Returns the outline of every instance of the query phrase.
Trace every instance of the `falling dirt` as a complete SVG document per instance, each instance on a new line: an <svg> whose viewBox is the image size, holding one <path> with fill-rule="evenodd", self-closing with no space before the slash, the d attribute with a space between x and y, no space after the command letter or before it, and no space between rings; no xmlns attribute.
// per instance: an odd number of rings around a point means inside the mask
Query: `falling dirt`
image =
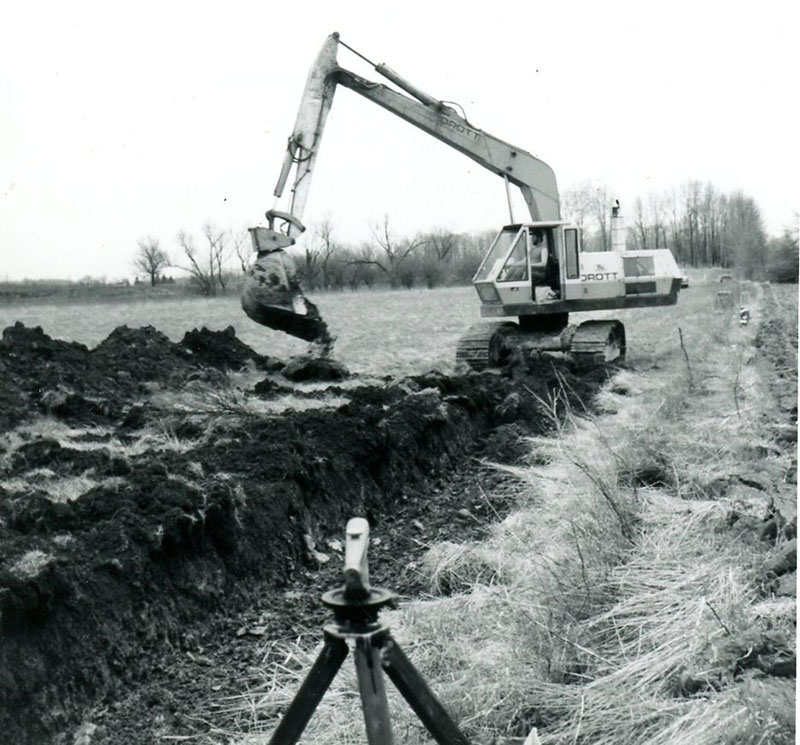
<svg viewBox="0 0 800 745"><path fill-rule="evenodd" d="M483 530L503 504L489 503L476 487L477 456L509 461L522 455L519 438L549 428L541 403L559 396L577 406L589 401L608 371L575 377L564 362L545 362L521 382L493 374L423 375L387 382L347 381L348 371L332 359L279 361L260 356L237 339L234 331L193 330L178 345L153 328L119 328L94 349L49 338L42 328L7 327L0 342L0 371L3 375L0 460L0 615L0 729L15 743L69 742L80 722L93 717L103 723L91 742L151 742L159 726L177 732L204 676L186 672L187 660L233 654L215 634L229 640L231 619L256 612L269 618L261 633L284 635L319 619L318 593L336 584L340 558L324 547L354 514L368 517L381 541L373 553L373 575L405 593L417 592L412 560L422 543ZM248 370L255 384L245 393L249 400L270 399L291 389L295 397L334 401L333 405L267 415L242 407L196 410L170 403L199 383L212 392L227 386L225 371ZM55 490L56 484L83 484L65 496ZM316 380L312 389L295 386L297 380ZM320 391L320 380L335 383Z"/></svg>

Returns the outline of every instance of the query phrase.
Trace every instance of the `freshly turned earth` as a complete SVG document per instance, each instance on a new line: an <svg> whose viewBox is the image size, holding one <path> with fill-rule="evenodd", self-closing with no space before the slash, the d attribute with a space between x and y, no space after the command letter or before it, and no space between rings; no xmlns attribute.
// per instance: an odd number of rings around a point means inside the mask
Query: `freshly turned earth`
<svg viewBox="0 0 800 745"><path fill-rule="evenodd" d="M443 538L476 535L496 519L503 500L488 501L480 490L502 478L477 464L476 457L511 462L525 454L520 437L549 428L540 403L558 394L573 405L584 406L609 373L603 368L576 378L565 361L544 361L521 381L490 373L449 376L433 373L397 380L341 383L348 371L333 360L277 360L259 355L237 339L234 331L191 330L177 345L153 328L119 328L95 348L52 339L41 329L15 325L4 330L0 348L0 443L0 475L12 488L0 489L0 730L13 743L72 742L77 730L92 742L144 743L199 730L191 712L210 690L237 692L256 642L315 628L325 617L318 594L338 584L342 558L325 543L342 535L347 518L367 516L378 539L371 551L371 579L409 596L420 591L412 564L424 545ZM249 397L269 399L290 389L295 397L332 397L336 406L265 415L241 408L189 411L165 402L198 384L211 391L226 389L226 370L257 372ZM48 492L48 483L71 476L87 478L90 488L73 499L58 499ZM33 435L24 427L44 417L69 425L68 436ZM312 388L297 387L295 380L317 381ZM239 633L251 621L259 634ZM318 381L333 381L326 394Z"/></svg>
<svg viewBox="0 0 800 745"><path fill-rule="evenodd" d="M360 514L371 522L370 580L408 597L424 592L414 565L429 544L478 536L505 513L503 475L480 460L514 463L532 457L522 437L546 432L551 425L541 402L560 401L554 409L586 408L611 371L601 368L577 376L565 361L545 359L521 379L488 373L447 376L437 373L381 381L353 379L336 360L303 357L285 361L259 355L236 338L233 327L221 332L194 329L177 345L154 328L118 328L95 348L52 339L41 329L17 325L4 329L0 347L0 479L0 600L0 741L19 744L140 745L164 741L222 743L229 717L219 702L243 692L265 664L264 641L315 633L328 618L319 594L341 583L341 541L347 519ZM772 374L774 394L785 421L786 448L796 448L796 328L787 330L777 309L760 324L756 344ZM275 401L286 394L310 404L270 414L244 403ZM65 498L51 492L53 482L84 478L87 487ZM206 405L186 408L182 395L205 390ZM237 392L232 381L246 379L249 388Z"/></svg>

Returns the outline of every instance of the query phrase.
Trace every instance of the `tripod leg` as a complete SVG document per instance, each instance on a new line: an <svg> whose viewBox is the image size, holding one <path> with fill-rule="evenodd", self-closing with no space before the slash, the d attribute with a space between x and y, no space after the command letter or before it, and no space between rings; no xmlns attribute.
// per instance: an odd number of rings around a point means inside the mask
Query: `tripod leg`
<svg viewBox="0 0 800 745"><path fill-rule="evenodd" d="M269 741L269 745L294 745L298 741L321 699L333 680L347 655L348 649L346 642L326 634L324 646Z"/></svg>
<svg viewBox="0 0 800 745"><path fill-rule="evenodd" d="M418 672L393 638L389 636L385 642L383 650L384 668L392 681L439 745L469 745L469 741L461 732Z"/></svg>
<svg viewBox="0 0 800 745"><path fill-rule="evenodd" d="M372 646L370 637L361 637L356 640L355 659L356 668L360 691L368 741L369 745L392 745L393 740L381 660L380 647Z"/></svg>

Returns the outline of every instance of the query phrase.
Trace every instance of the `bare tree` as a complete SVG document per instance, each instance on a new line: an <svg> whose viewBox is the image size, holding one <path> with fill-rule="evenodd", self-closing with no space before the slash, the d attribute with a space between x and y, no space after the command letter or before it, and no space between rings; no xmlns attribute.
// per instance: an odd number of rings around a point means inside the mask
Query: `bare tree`
<svg viewBox="0 0 800 745"><path fill-rule="evenodd" d="M316 263L321 279L321 283L324 289L331 287L333 283L332 271L337 248L337 244L334 242L333 235L334 228L332 220L330 216L326 215L320 223L316 225L314 230L317 241L316 248L317 254Z"/></svg>
<svg viewBox="0 0 800 745"><path fill-rule="evenodd" d="M361 264L366 264L375 266L387 276L391 288L396 288L401 284L406 287L413 286L413 279L410 286L408 283L409 279L408 272L403 272L401 277L401 268L408 257L425 242L419 237L397 240L390 233L388 215L384 215L382 226L376 225L372 228L373 235L382 253L381 259L356 259L352 263Z"/></svg>
<svg viewBox="0 0 800 745"><path fill-rule="evenodd" d="M219 235L211 223L207 223L203 228L203 232L208 244L201 253L198 249L193 236L185 230L178 231L177 239L189 264L180 268L189 273L192 282L203 295L210 296L216 296L220 278L223 249Z"/></svg>
<svg viewBox="0 0 800 745"><path fill-rule="evenodd" d="M450 231L438 229L427 234L423 237L424 245L418 269L428 289L432 289L443 282L447 273L447 264L454 255L458 246L458 236Z"/></svg>
<svg viewBox="0 0 800 745"><path fill-rule="evenodd" d="M226 288L226 283L224 270L224 266L228 259L230 251L229 246L229 236L228 232L220 228L210 221L203 224L202 231L204 236L208 244L209 266L210 273L214 278L220 289L224 292Z"/></svg>
<svg viewBox="0 0 800 745"><path fill-rule="evenodd" d="M253 253L252 243L247 229L234 230L232 228L229 233L233 250L238 260L243 274L245 274L249 269Z"/></svg>
<svg viewBox="0 0 800 745"><path fill-rule="evenodd" d="M647 200L653 232L654 245L656 249L667 247L667 240L665 220L668 200L667 196L662 192L651 191L648 196Z"/></svg>
<svg viewBox="0 0 800 745"><path fill-rule="evenodd" d="M300 278L307 289L312 290L325 282L320 276L322 249L324 242L320 237L318 228L314 228L313 235L304 240L298 271ZM328 228L329 232L333 228Z"/></svg>
<svg viewBox="0 0 800 745"><path fill-rule="evenodd" d="M640 196L636 198L634 205L634 214L633 221L635 244L638 249L647 250L647 220L643 201Z"/></svg>
<svg viewBox="0 0 800 745"><path fill-rule="evenodd" d="M561 199L562 207L565 218L578 227L581 244L586 244L586 222L591 212L592 196L592 182L587 180L579 183L564 192Z"/></svg>
<svg viewBox="0 0 800 745"><path fill-rule="evenodd" d="M683 242L681 226L682 217L681 213L682 195L682 190L678 188L672 188L670 196L670 201L671 205L670 214L671 249L676 260L682 264L686 262L685 248Z"/></svg>
<svg viewBox="0 0 800 745"><path fill-rule="evenodd" d="M759 280L764 279L767 274L767 242L760 211L754 200L740 191L732 193L728 201L728 212L729 219L727 240L732 245L737 266L743 274L745 278Z"/></svg>
<svg viewBox="0 0 800 745"><path fill-rule="evenodd" d="M155 286L156 283L162 270L170 265L170 261L166 252L160 248L160 241L156 238L151 236L147 236L137 240L138 251L134 261L134 266L138 273L140 271L144 274L149 277L151 286Z"/></svg>

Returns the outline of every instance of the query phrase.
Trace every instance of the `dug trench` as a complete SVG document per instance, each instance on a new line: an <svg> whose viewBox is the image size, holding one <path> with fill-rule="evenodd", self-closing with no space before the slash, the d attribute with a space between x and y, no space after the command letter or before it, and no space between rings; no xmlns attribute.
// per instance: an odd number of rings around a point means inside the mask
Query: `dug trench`
<svg viewBox="0 0 800 745"><path fill-rule="evenodd" d="M413 566L425 546L439 539L474 536L503 514L501 474L478 464L481 459L511 463L527 454L523 436L546 433L559 406L585 407L610 373L602 368L576 376L565 361L545 359L520 378L478 372L451 376L434 372L402 379L348 380L345 368L331 361L279 360L259 355L236 338L234 331L193 330L177 344L153 328L119 328L94 349L50 338L42 328L7 327L0 342L0 482L0 731L13 743L144 743L198 735L209 724L197 715L198 701L211 690L235 693L255 660L254 640L296 636L326 619L318 594L338 584L343 526L352 515L366 516L374 528L370 565L372 581L410 597L422 591ZM268 413L254 405L286 395L318 405ZM230 393L230 374L241 369L258 381L234 399L213 394ZM190 390L204 390L210 405L195 408L177 403ZM329 386L304 387L291 380L328 379Z"/></svg>

